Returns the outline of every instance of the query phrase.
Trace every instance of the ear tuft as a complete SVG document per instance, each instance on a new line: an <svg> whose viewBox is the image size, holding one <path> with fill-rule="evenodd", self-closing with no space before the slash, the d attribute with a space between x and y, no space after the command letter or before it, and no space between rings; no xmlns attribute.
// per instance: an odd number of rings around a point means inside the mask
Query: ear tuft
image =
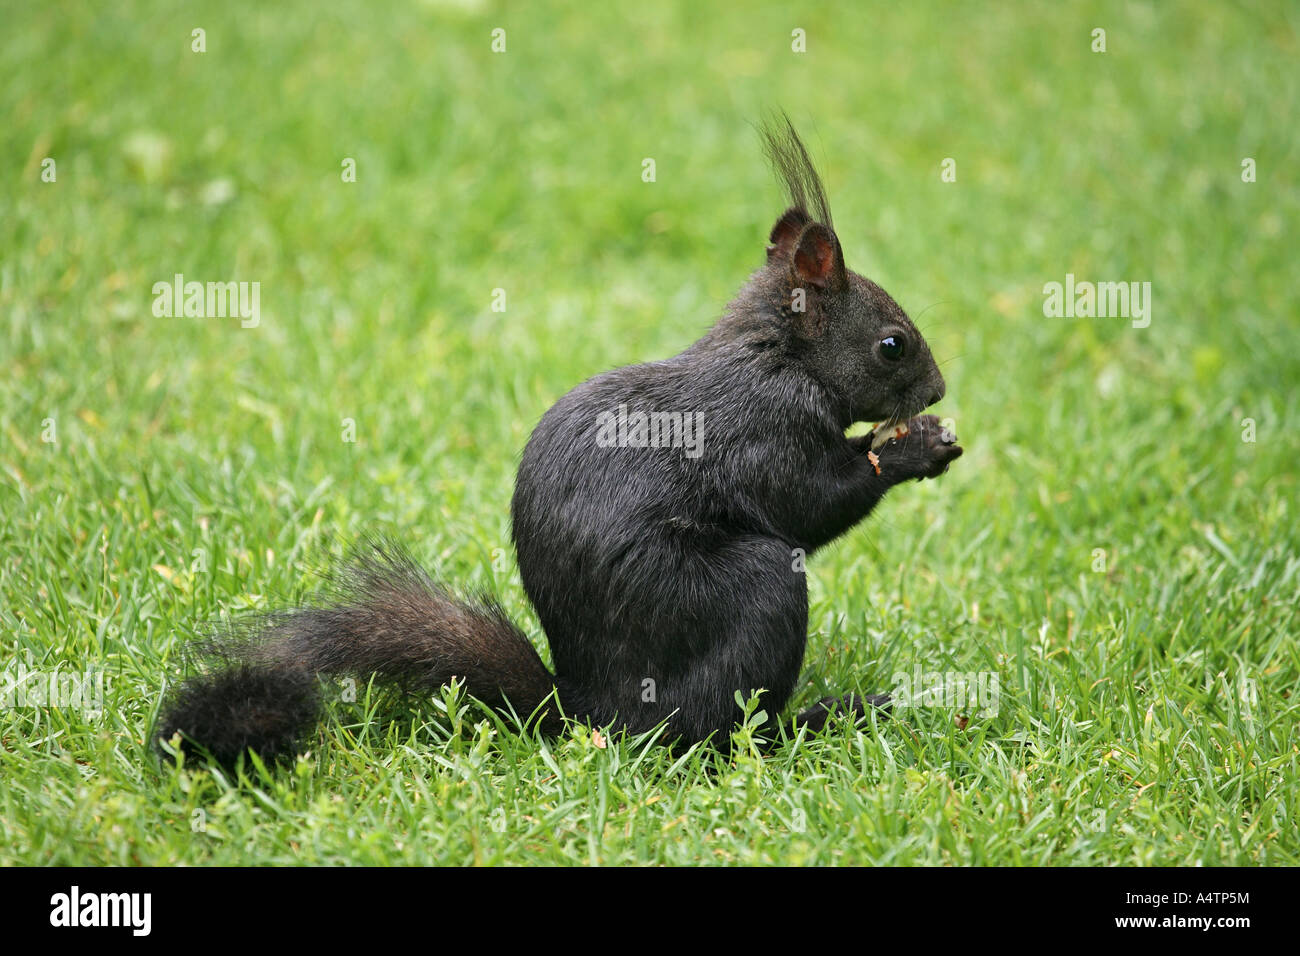
<svg viewBox="0 0 1300 956"><path fill-rule="evenodd" d="M844 267L837 237L831 229L819 223L813 222L804 227L799 236L793 259L794 271L799 280L821 289L837 285L844 277Z"/></svg>
<svg viewBox="0 0 1300 956"><path fill-rule="evenodd" d="M765 151L774 170L785 186L790 199L790 205L829 227L834 228L823 184L807 151L788 116L783 112L778 112L765 121L760 131Z"/></svg>

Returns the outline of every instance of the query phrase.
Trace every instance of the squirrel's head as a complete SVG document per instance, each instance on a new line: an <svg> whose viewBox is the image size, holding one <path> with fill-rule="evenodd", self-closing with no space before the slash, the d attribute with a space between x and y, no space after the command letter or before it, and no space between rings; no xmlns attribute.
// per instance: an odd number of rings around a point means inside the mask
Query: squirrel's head
<svg viewBox="0 0 1300 956"><path fill-rule="evenodd" d="M945 383L923 337L897 303L880 286L846 268L822 185L804 146L785 116L779 128L769 124L763 131L768 156L785 183L792 205L775 223L769 239L764 285L779 299L787 349L843 406L837 410L847 423L859 421L905 420L943 398Z"/></svg>

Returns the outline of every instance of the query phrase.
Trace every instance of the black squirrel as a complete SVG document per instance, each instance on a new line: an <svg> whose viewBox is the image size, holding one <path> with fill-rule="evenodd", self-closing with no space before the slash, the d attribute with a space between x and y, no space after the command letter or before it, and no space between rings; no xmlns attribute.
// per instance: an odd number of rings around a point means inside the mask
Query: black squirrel
<svg viewBox="0 0 1300 956"><path fill-rule="evenodd" d="M252 639L226 648L219 666L179 685L165 704L155 739L181 738L226 765L250 749L271 760L294 752L319 716L321 675L384 679L426 693L459 676L468 692L490 706L530 716L545 734L563 729L553 693L567 716L641 733L667 721L665 739L687 744L712 738L724 748L740 715L735 694L764 689L763 706L774 716L784 708L796 686L806 646L807 588L801 560L860 522L894 484L942 474L963 451L935 416L918 414L944 396L945 384L925 341L903 310L876 284L846 268L820 178L787 116L763 127L765 150L789 193L790 205L771 230L766 258L709 332L673 359L614 369L573 388L543 416L524 450L512 502L512 534L523 584L546 632L557 672L551 675L526 637L493 602L461 602L433 580L398 545L371 539L349 560L326 601L276 614L260 622ZM859 716L889 698L849 696L824 699L795 719L816 732L836 710ZM864 437L845 437L855 422L884 420L884 425Z"/></svg>

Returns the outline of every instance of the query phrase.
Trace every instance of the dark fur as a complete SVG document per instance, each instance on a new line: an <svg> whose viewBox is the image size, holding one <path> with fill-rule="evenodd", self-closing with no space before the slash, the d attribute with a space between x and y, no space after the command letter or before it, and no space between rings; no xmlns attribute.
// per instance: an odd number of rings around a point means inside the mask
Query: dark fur
<svg viewBox="0 0 1300 956"><path fill-rule="evenodd" d="M269 759L292 754L319 717L320 700L318 675L355 678L363 684L374 675L416 693L429 694L456 676L484 703L504 709L511 702L532 702L518 715L526 719L551 692L554 680L527 639L493 602L468 603L455 600L394 543L371 537L337 573L319 606L302 607L270 616L206 644L202 650L218 664L209 674L189 679L174 692L158 729L161 740L180 732L188 750L197 744L221 764L232 765L243 751L252 750ZM544 731L555 733L562 725L553 707L536 715Z"/></svg>
<svg viewBox="0 0 1300 956"><path fill-rule="evenodd" d="M550 675L522 634L494 607L473 607L455 601L391 545L362 551L332 603L276 619L235 667L184 685L161 725L162 736L178 730L226 762L247 747L272 755L288 752L315 718L308 674L373 674L428 692L455 675L465 678L468 691L498 708L508 701L521 716L537 711L554 686L567 715L642 732L667 719L670 740L725 739L739 715L734 693L763 689L768 713L782 711L795 689L806 645L807 591L800 561L862 520L892 485L941 474L962 451L931 415L913 418L909 435L878 450L879 475L866 454L870 439L845 439L844 430L853 422L909 417L943 396L944 383L924 341L901 308L879 286L846 269L820 179L788 120L764 130L767 150L792 203L773 228L766 265L753 275L710 332L675 358L606 372L569 391L543 417L524 450L512 504L513 533L523 584L547 634L558 673ZM694 413L703 419L703 455L690 459L681 448L599 447L598 415L633 411ZM835 708L858 714L881 699L849 697L824 700L799 718L817 730ZM878 347L886 334L904 340L905 358L889 362ZM550 709L539 718L548 733L561 726ZM800 289L806 309L793 308Z"/></svg>

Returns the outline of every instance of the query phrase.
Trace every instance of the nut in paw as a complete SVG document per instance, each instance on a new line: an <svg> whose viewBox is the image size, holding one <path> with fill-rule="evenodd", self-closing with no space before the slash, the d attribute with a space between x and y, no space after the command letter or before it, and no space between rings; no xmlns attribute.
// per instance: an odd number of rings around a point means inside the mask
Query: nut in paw
<svg viewBox="0 0 1300 956"><path fill-rule="evenodd" d="M906 433L899 438L891 438L881 447L880 454L882 461L894 465L899 471L901 480L908 478L935 478L946 471L951 462L962 455L963 450L952 431L943 427L938 417L934 415L920 415L909 420L906 425Z"/></svg>

